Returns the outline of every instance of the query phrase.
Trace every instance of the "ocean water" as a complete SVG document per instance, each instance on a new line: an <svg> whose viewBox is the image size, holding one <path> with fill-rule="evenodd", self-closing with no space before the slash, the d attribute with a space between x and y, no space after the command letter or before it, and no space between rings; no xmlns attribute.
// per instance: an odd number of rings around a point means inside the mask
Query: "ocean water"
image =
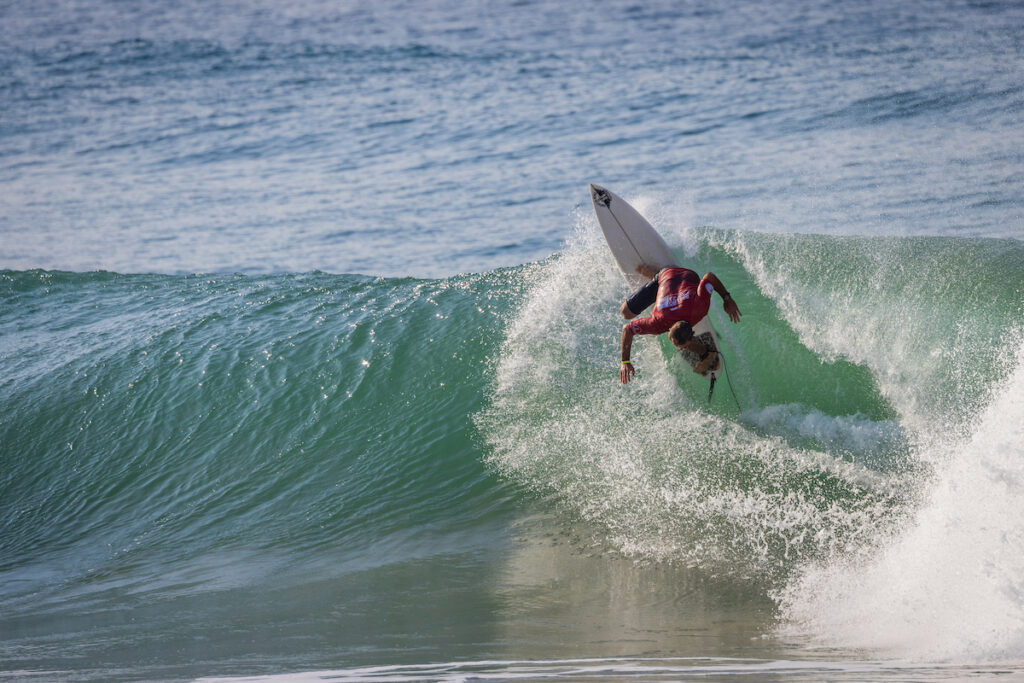
<svg viewBox="0 0 1024 683"><path fill-rule="evenodd" d="M451 2L0 2L0 679L41 681L610 679L673 680L1024 680L1024 6L1011 2ZM635 342L636 381L618 384L618 305L629 293L598 230L587 183L608 185L651 219L686 266L719 274L745 314L737 326L712 306L730 372L711 399L662 338Z"/></svg>

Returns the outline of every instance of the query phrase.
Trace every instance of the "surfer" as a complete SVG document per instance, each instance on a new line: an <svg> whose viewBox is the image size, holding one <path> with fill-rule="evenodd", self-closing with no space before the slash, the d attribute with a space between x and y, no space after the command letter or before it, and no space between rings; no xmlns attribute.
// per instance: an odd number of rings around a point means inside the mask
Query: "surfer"
<svg viewBox="0 0 1024 683"><path fill-rule="evenodd" d="M712 290L718 292L723 300L723 308L733 323L739 323L741 311L717 276L710 272L700 278L695 271L676 266L656 271L648 265L640 265L636 271L651 281L638 290L622 304L620 311L627 322L622 326L620 379L623 384L628 383L635 373L630 357L632 341L636 334L660 334L668 332L670 340L680 351L687 350L697 354L701 361L693 369L700 374L713 367L717 361L717 354L695 338L692 327L705 317L710 307ZM652 315L637 319L638 315L654 303Z"/></svg>

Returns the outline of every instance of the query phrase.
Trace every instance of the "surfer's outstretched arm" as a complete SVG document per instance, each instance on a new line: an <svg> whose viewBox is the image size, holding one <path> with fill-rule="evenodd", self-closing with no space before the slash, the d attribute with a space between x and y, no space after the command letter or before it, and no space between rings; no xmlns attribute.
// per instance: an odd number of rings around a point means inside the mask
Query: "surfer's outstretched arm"
<svg viewBox="0 0 1024 683"><path fill-rule="evenodd" d="M634 334L630 322L622 326L621 347L620 381L624 384L628 383L635 373L635 371L630 360L631 348L632 341Z"/></svg>
<svg viewBox="0 0 1024 683"><path fill-rule="evenodd" d="M713 273L707 272L700 281L699 294L703 295L705 291L705 285L710 285L723 299L723 308L730 319L734 323L738 323L742 314L737 305L718 277Z"/></svg>

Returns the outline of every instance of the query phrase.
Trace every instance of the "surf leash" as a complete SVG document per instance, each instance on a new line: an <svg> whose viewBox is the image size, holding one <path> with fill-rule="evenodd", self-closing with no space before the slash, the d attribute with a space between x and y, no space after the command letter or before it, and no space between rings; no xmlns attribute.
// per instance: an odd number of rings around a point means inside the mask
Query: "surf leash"
<svg viewBox="0 0 1024 683"><path fill-rule="evenodd" d="M728 385L731 393L737 406L738 412L742 413L743 412L735 392L731 383L731 379L729 375L728 364L724 364L724 370ZM714 386L714 382L712 380L712 391ZM710 391L709 393L709 402L710 400Z"/></svg>

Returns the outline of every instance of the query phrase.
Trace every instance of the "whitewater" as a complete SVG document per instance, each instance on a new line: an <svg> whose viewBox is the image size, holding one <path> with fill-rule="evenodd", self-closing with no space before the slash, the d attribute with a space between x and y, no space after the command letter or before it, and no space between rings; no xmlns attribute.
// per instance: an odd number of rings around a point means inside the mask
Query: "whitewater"
<svg viewBox="0 0 1024 683"><path fill-rule="evenodd" d="M679 680L1024 680L1024 165L1022 8L1002 2L728 3L712 7L669 2L349 3L100 2L0 4L0 680L37 681L610 679ZM745 315L736 326L711 305L728 370L712 397L664 338L634 341L635 381L618 383L619 305L630 293L601 235L586 188L602 183L636 206L664 236L684 266L721 277Z"/></svg>

